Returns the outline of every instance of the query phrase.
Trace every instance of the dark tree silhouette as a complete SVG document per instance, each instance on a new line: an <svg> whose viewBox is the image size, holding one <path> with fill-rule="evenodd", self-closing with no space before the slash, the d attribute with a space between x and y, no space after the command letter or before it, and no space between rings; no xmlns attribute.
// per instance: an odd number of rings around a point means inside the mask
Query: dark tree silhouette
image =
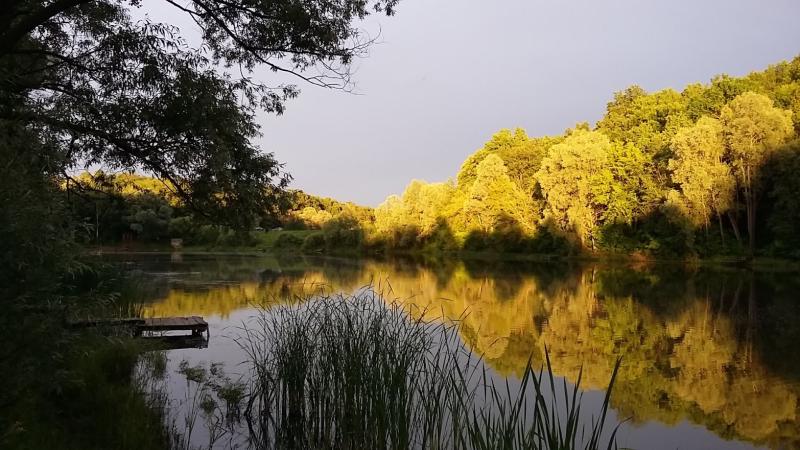
<svg viewBox="0 0 800 450"><path fill-rule="evenodd" d="M350 62L365 52L372 40L359 31L356 23L372 12L393 13L397 0L274 0L163 0L192 18L202 31L202 49L189 48L176 26L132 19L128 12L142 3L138 0L11 0L5 2L0 17L0 118L9 126L33 129L57 159L64 174L78 165L100 163L114 170L145 169L163 180L194 209L213 220L241 226L250 225L257 214L276 205L275 196L290 179L272 154L262 153L252 140L260 134L254 117L258 108L279 114L284 111L284 102L299 93L295 84L271 86L252 77L258 66L294 76L302 83L343 90L351 89Z"/></svg>

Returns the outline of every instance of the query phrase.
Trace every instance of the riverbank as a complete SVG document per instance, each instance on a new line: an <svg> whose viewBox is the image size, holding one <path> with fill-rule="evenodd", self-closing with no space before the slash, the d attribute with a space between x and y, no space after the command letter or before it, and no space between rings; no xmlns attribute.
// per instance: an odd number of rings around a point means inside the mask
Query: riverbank
<svg viewBox="0 0 800 450"><path fill-rule="evenodd" d="M252 233L253 241L251 245L191 245L175 249L167 243L132 243L86 248L90 254L135 253L167 253L178 252L190 254L260 256L267 254L279 255L334 256L359 257L379 257L391 256L427 259L443 259L450 258L493 261L547 262L562 261L567 262L608 263L630 265L665 264L695 267L742 268L763 271L800 272L800 261L789 259L764 256L758 256L752 259L741 256L722 255L707 257L662 257L636 253L632 254L605 252L572 254L552 254L461 250L447 251L427 249L386 251L373 248L337 248L320 251L304 251L302 242L309 236L320 232L314 230L283 230Z"/></svg>
<svg viewBox="0 0 800 450"><path fill-rule="evenodd" d="M114 273L91 263L81 267L82 272L64 275L69 282L53 281L53 286L41 286L40 291L7 306L0 318L0 354L5 385L0 395L0 448L9 449L94 450L159 450L169 448L170 436L164 420L165 407L146 395L133 373L140 355L156 348L142 341L107 330L89 329L77 330L67 326L68 320L75 317L106 317L135 315L135 293L131 288L120 284L121 280Z"/></svg>

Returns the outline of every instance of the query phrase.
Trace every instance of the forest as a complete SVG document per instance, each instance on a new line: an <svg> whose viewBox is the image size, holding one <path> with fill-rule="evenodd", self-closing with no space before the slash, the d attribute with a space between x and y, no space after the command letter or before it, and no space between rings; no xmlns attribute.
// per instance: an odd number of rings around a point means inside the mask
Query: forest
<svg viewBox="0 0 800 450"><path fill-rule="evenodd" d="M485 312L530 322L526 332L478 312L474 324L465 321L463 339L501 374L519 373L521 362L541 357L546 342L560 355L555 367L572 379L577 365L585 364L593 387L609 379L604 362L590 359L605 349L569 347L577 330L592 346L600 343L584 320L590 317L604 329L635 330L611 344L641 368L619 378L623 393L613 404L624 411L673 404L676 414L665 414L664 423L692 414L722 434L760 443L795 443L794 409L774 407L783 398L797 403L800 390L779 385L768 368L781 366L795 340L795 327L770 326L765 341L781 342L764 362L751 357L758 341L733 339L755 328L755 281L744 308L744 275L755 273L747 263L754 258L800 259L800 179L800 56L739 78L720 74L707 83L649 92L635 85L615 94L597 124L580 123L556 136L531 137L522 129L501 129L465 159L449 180L433 183L416 180L374 208L290 189L292 178L276 155L261 148L263 118L282 114L303 88L353 92L354 61L366 57L378 38L364 31L364 22L394 14L400 0L163 0L6 0L0 13L0 369L5 379L0 394L0 449L175 449L177 433L164 407L168 398L147 394L134 371L145 355L162 349L127 330L94 325L166 314L207 315L213 321L248 303L236 283L202 284L208 307L181 300L182 285L160 303L147 291L172 276L183 255L170 253L166 269L148 272L150 281L135 278L147 271L129 261L109 261L108 253L145 249L168 250L177 238L187 250L203 250L270 251L301 260L297 253L408 256L444 260L489 254L687 259L725 257L744 263L730 278L736 289L720 287L718 305L734 313L712 316L669 297L677 313L663 316L608 290L619 280L584 271L566 281L573 287L542 283L552 295L538 303L516 302L514 295L487 297ZM465 304L484 284L453 284L444 279L431 283ZM793 324L793 306L781 301L758 312ZM257 269L258 289L277 272L262 266ZM747 389L764 391L763 403L753 403ZM716 322L713 330L694 325L705 316ZM471 278L467 271L440 265L458 277ZM369 283L375 278L351 274L352 282ZM774 408L757 422L747 414ZM192 31L180 30L176 16L193 25ZM668 347L674 357L649 354ZM329 263L344 273L343 257ZM282 282L273 293L290 297ZM679 372L686 384L665 379ZM418 281L399 278L398 288ZM357 285L336 281L335 285L350 289ZM498 340L504 348L484 344Z"/></svg>
<svg viewBox="0 0 800 450"><path fill-rule="evenodd" d="M522 128L500 130L464 161L455 177L440 183L412 180L401 195L392 195L374 209L293 191L281 195L277 207L255 218L261 228L320 230L300 236L282 235L278 247L314 252L359 248L366 252L484 252L561 255L625 255L675 258L728 256L751 258L756 256L800 258L800 204L795 196L800 187L796 174L800 166L800 57L742 77L717 76L707 84L691 84L679 92L670 88L650 93L635 85L615 94L595 127L583 122L556 136L530 137ZM178 236L193 245L249 245L254 241L250 232L212 225L154 180L139 176L83 173L69 189L88 192L70 203L77 216L85 218L87 229L93 228L97 242L117 242L125 235L134 240L159 241Z"/></svg>

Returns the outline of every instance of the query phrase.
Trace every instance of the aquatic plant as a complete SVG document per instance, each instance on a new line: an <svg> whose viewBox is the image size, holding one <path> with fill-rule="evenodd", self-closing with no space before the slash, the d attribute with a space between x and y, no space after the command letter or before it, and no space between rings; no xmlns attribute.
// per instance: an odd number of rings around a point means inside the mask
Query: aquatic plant
<svg viewBox="0 0 800 450"><path fill-rule="evenodd" d="M603 404L595 416L586 417L581 407L580 379L570 388L566 380L557 383L548 356L544 367L535 370L530 359L517 386L507 379L496 379L481 361L480 355L472 354L458 338L458 322L426 321L430 314L411 314L399 303L387 302L375 289L365 288L352 295L322 295L289 305L261 309L254 321L244 325L238 343L248 356L251 372L245 415L252 445L257 448L378 449L432 448L439 449L584 449L615 448L616 427L605 427L609 400L620 361L615 366Z"/></svg>

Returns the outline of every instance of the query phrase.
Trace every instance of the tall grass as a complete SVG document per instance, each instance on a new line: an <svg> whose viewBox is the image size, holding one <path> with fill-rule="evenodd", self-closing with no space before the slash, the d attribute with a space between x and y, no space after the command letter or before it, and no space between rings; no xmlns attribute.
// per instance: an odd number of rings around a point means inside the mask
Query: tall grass
<svg viewBox="0 0 800 450"><path fill-rule="evenodd" d="M388 304L373 289L365 289L354 295L321 296L298 306L280 306L262 310L254 322L245 326L237 342L248 355L252 376L245 415L253 447L261 449L408 449L615 449L616 427L605 427L609 398L620 362L615 367L603 404L594 416L587 417L581 406L580 376L574 387L555 380L548 355L544 367L537 371L530 360L517 386L507 380L495 380L477 355L473 355L458 338L458 325L413 318L401 304Z"/></svg>

